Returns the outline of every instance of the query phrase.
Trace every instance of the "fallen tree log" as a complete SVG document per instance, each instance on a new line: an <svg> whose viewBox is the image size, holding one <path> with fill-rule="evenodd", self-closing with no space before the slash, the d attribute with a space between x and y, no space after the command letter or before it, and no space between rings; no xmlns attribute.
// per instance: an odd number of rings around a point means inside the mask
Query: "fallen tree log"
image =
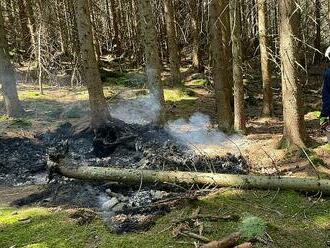
<svg viewBox="0 0 330 248"><path fill-rule="evenodd" d="M124 183L130 183L134 184L143 182L144 183L153 183L158 182L180 184L204 184L215 185L223 187L236 187L248 189L248 188L265 189L285 189L310 192L322 192L330 195L330 180L313 178L284 177L276 176L237 175L229 174L206 173L194 172L172 171L163 171L143 170L103 167L81 166L75 167L67 165L70 163L62 161L61 163L53 166L52 170L66 177L84 180L103 181L110 181Z"/></svg>

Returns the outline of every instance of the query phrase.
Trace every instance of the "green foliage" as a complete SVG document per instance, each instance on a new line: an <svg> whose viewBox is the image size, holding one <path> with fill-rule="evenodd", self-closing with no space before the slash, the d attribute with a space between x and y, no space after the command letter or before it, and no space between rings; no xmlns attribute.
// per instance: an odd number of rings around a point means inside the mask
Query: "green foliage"
<svg viewBox="0 0 330 248"><path fill-rule="evenodd" d="M243 238L249 239L249 240L254 238L261 237L265 234L267 226L266 222L260 218L255 216L248 216L243 219L241 224L239 230Z"/></svg>

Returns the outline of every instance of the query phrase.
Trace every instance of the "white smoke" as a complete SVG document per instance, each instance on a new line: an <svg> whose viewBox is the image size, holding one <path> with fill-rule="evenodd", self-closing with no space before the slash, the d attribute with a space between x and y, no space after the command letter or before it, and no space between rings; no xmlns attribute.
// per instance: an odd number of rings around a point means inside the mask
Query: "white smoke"
<svg viewBox="0 0 330 248"><path fill-rule="evenodd" d="M180 119L168 122L165 127L166 131L174 137L181 143L188 146L192 151L204 153L211 155L223 155L228 152L236 154L241 153L240 149L245 147L247 144L247 139L243 136L238 134L228 135L213 127L209 117L207 115L197 112L188 119ZM118 101L110 106L110 111L112 116L125 122L130 124L134 123L144 125L156 121L159 116L160 109L160 105L157 100L151 95L145 95L130 99L126 99Z"/></svg>
<svg viewBox="0 0 330 248"><path fill-rule="evenodd" d="M127 123L132 124L134 123L144 125L155 121L158 119L161 107L157 99L151 95L146 95L131 99L127 99L118 101L110 106L110 113L112 117L119 119Z"/></svg>
<svg viewBox="0 0 330 248"><path fill-rule="evenodd" d="M212 126L209 116L205 115L201 113L197 112L188 119L190 120L180 119L170 122L166 125L166 129L170 134L178 139L182 143L188 145L191 149L195 150L212 155L230 152L233 153L239 153L241 148L242 148L246 145L247 141L244 136L236 134L230 135L225 134Z"/></svg>

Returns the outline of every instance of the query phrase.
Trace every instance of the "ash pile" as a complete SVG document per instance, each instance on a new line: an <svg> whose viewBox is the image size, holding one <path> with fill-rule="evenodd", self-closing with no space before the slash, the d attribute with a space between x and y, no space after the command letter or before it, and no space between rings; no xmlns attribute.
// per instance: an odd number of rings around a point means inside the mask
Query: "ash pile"
<svg viewBox="0 0 330 248"><path fill-rule="evenodd" d="M72 166L89 166L125 168L134 169L211 172L241 174L247 174L249 169L247 162L243 157L230 154L221 157L217 156L209 157L205 154L200 155L174 137L165 129L152 124L142 125L125 123L114 118L106 127L101 128L94 132L80 128L73 128L68 125L63 126L66 130L60 132L68 135L60 140L50 134L43 137L53 144L48 150L49 163L56 163L58 158L62 156L68 157ZM43 197L43 202L49 205L67 204L82 207L94 208L104 219L110 228L117 233L148 229L159 215L166 213L183 201L195 199L202 191L198 191L198 185L194 188L160 183L145 185L142 179L140 185L124 185L119 182L106 183L88 182L82 182L78 180L63 178L56 175L49 184L51 189L47 197ZM77 133L77 129L82 130Z"/></svg>
<svg viewBox="0 0 330 248"><path fill-rule="evenodd" d="M210 172L240 174L247 174L249 170L248 163L242 156L230 154L223 156L210 157L205 154L199 154L173 136L164 128L151 124L144 125L128 124L120 120L112 119L108 125L93 132L79 125L74 127L69 123L62 125L54 132L44 134L39 137L47 147L47 164L57 163L59 158L64 156L68 158L72 166L88 166L111 167L133 169ZM183 202L195 200L197 196L207 192L207 185L202 192L197 185L193 186L171 185L162 183L144 184L142 179L140 185L129 185L118 182L87 182L66 178L56 174L49 174L49 182L45 191L15 202L16 205L37 204L45 206L63 206L93 209L97 215L102 217L107 225L116 233L122 233L140 230L145 230L151 227L157 217L166 213Z"/></svg>

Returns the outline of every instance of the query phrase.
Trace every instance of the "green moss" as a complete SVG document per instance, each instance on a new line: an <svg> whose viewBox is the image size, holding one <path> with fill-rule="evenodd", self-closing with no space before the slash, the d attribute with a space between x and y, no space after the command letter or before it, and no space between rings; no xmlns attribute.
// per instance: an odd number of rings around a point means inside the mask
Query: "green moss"
<svg viewBox="0 0 330 248"><path fill-rule="evenodd" d="M42 208L21 209L5 208L0 208L0 247L10 247L14 244L18 247L89 247L93 246L106 247L192 247L188 244L179 244L178 241L195 241L188 238L174 238L171 233L173 220L190 215L199 206L202 214L209 214L217 216L226 215L238 215L242 217L242 221L222 221L214 222L203 219L204 229L203 235L213 239L220 239L233 232L241 230L243 224L252 236L258 235L265 230L265 223L267 223L267 231L274 241L273 247L306 247L310 248L325 247L326 242L329 238L330 204L327 199L323 200L311 199L303 196L296 192L288 191L283 192L263 191L245 191L228 189L217 195L198 201L187 203L158 220L155 226L146 232L117 235L110 232L99 218L90 224L81 226L74 220L70 219L65 211L55 212ZM30 223L23 223L18 219L31 218ZM254 247L269 247L257 242Z"/></svg>
<svg viewBox="0 0 330 248"><path fill-rule="evenodd" d="M265 234L267 226L265 222L260 218L255 216L248 216L243 219L241 224L239 228L240 232L241 233L243 238L245 238L249 240L254 238L261 237Z"/></svg>
<svg viewBox="0 0 330 248"><path fill-rule="evenodd" d="M8 121L10 118L6 115L0 115L0 122Z"/></svg>
<svg viewBox="0 0 330 248"><path fill-rule="evenodd" d="M206 86L210 85L210 81L209 81L205 79L195 79L197 80L193 80L188 83L190 87L191 86Z"/></svg>
<svg viewBox="0 0 330 248"><path fill-rule="evenodd" d="M43 99L47 97L45 95L41 95L38 91L22 91L24 92L20 92L19 96L21 100L31 99L35 99L35 100L39 99Z"/></svg>
<svg viewBox="0 0 330 248"><path fill-rule="evenodd" d="M164 92L165 101L178 102L184 100L196 100L197 98L192 93L184 88L177 88L173 89L165 89ZM194 96L191 96L192 95Z"/></svg>

